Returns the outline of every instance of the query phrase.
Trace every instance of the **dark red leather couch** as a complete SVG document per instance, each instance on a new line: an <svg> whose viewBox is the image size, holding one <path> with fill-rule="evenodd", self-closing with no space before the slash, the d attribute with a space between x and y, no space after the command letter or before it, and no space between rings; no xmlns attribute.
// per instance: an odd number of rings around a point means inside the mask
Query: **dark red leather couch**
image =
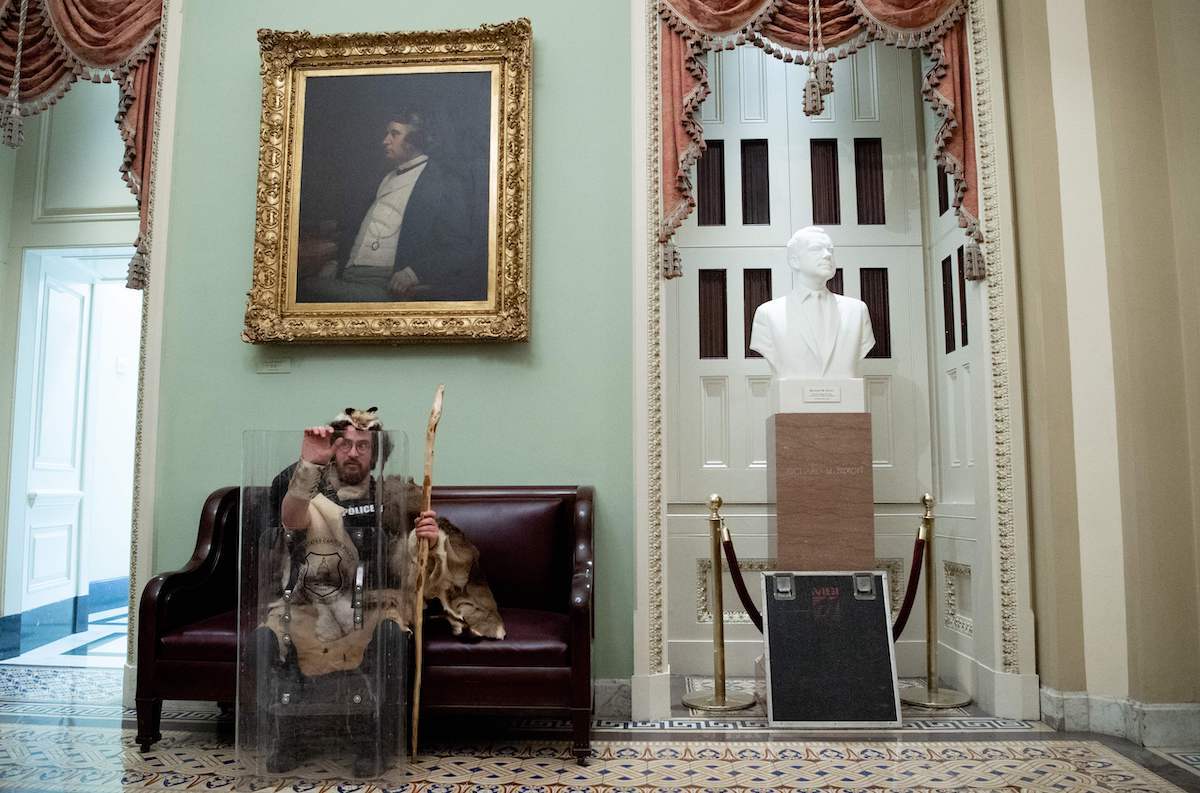
<svg viewBox="0 0 1200 793"><path fill-rule="evenodd" d="M592 533L593 490L589 487L514 486L510 487L434 487L433 509L461 528L479 548L484 571L496 597L509 635L502 641L467 642L451 635L443 620L430 620L425 631L422 712L461 713L469 712L524 713L570 718L573 726L573 750L578 758L589 753L592 706L591 652L594 584ZM184 569L155 577L142 592L138 621L137 741L145 752L158 739L163 699L206 700L231 703L236 695L236 611L239 489L223 488L210 495L203 506L195 552Z"/></svg>

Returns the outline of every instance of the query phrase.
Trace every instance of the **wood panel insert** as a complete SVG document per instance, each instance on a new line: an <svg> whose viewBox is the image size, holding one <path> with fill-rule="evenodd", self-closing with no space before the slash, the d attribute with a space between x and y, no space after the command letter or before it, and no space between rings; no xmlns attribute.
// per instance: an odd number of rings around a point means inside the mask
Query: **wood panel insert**
<svg viewBox="0 0 1200 793"><path fill-rule="evenodd" d="M706 149L697 162L697 183L696 188L697 210L697 223L701 226L720 226L726 224L725 205L724 141L719 139L706 141Z"/></svg>
<svg viewBox="0 0 1200 793"><path fill-rule="evenodd" d="M699 317L699 337L700 359L723 359L728 357L727 320L727 290L726 271L722 269L700 269L698 283Z"/></svg>

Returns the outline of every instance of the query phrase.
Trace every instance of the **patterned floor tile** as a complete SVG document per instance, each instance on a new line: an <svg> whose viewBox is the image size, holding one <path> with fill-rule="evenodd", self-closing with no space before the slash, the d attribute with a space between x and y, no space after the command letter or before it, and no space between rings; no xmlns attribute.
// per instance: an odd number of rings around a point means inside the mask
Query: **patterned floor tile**
<svg viewBox="0 0 1200 793"><path fill-rule="evenodd" d="M0 700L7 702L26 702L89 705L120 705L123 682L123 671L118 669L88 669L0 664Z"/></svg>
<svg viewBox="0 0 1200 793"><path fill-rule="evenodd" d="M98 728L0 725L0 791L52 790L61 793L113 793L117 791L182 789L212 791L254 790L362 793L464 793L471 791L494 793L684 789L690 793L702 790L904 790L937 791L983 790L1078 791L1175 791L1170 784L1098 742L1065 740L961 742L893 741L858 742L812 741L765 742L655 741L594 741L592 761L584 767L573 763L566 741L529 741L432 747L406 767L389 773L384 781L358 782L337 777L338 762L312 757L297 775L283 779L249 778L230 744L205 733L168 732L150 753L142 754L133 743L132 732Z"/></svg>

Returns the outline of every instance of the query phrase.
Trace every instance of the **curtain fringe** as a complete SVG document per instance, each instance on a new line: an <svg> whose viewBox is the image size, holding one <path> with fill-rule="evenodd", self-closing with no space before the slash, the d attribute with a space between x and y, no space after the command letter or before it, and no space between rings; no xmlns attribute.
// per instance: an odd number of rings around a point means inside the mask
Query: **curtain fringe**
<svg viewBox="0 0 1200 793"><path fill-rule="evenodd" d="M968 13L968 0L956 0L932 23L917 31L898 29L873 16L863 0L843 0L852 7L862 29L852 38L820 54L829 62L849 56L873 41L903 48L925 48L933 63L922 82L921 93L941 122L934 134L934 156L952 178L953 204L961 226L967 229L968 244L964 252L964 275L972 280L986 279L986 263L980 244L983 240L978 223L961 205L966 188L964 166L946 152L946 143L957 127L953 104L936 89L947 71L942 40ZM701 32L665 0L659 0L658 12L667 27L681 36L691 50L685 61L686 68L697 78L700 85L685 98L681 122L690 142L679 158L676 183L683 201L666 209L659 236L663 249L662 273L665 278L679 277L679 253L670 242L672 236L696 205L689 171L704 150L703 129L697 118L700 105L708 94L707 77L703 57L707 51L731 50L744 43L752 44L782 62L812 65L816 59L813 52L788 49L770 40L761 32L785 4L785 0L769 0L738 29L716 34ZM813 92L812 109L819 113L819 89Z"/></svg>

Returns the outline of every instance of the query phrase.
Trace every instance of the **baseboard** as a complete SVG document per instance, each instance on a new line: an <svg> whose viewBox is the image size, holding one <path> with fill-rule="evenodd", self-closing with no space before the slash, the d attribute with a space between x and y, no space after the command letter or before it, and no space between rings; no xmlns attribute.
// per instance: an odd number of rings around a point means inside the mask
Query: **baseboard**
<svg viewBox="0 0 1200 793"><path fill-rule="evenodd" d="M594 679L594 717L624 721L630 720L632 716L632 689L630 679Z"/></svg>
<svg viewBox="0 0 1200 793"><path fill-rule="evenodd" d="M634 675L631 679L631 718L636 721L650 721L670 718L671 708L670 671L661 673L644 675Z"/></svg>
<svg viewBox="0 0 1200 793"><path fill-rule="evenodd" d="M1058 731L1090 732L1124 738L1140 745L1149 747L1192 746L1200 744L1200 703L1143 703L1132 699L1090 694L1086 691L1064 692L1048 687L1041 687L1040 698L1043 721Z"/></svg>
<svg viewBox="0 0 1200 793"><path fill-rule="evenodd" d="M135 700L137 681L137 664L126 661L124 665L122 700L124 707L135 707Z"/></svg>
<svg viewBox="0 0 1200 793"><path fill-rule="evenodd" d="M1016 674L996 670L950 646L940 642L938 662L942 684L967 692L984 712L998 717L1018 719L1039 719L1040 707L1038 694L1039 678L1036 674Z"/></svg>

